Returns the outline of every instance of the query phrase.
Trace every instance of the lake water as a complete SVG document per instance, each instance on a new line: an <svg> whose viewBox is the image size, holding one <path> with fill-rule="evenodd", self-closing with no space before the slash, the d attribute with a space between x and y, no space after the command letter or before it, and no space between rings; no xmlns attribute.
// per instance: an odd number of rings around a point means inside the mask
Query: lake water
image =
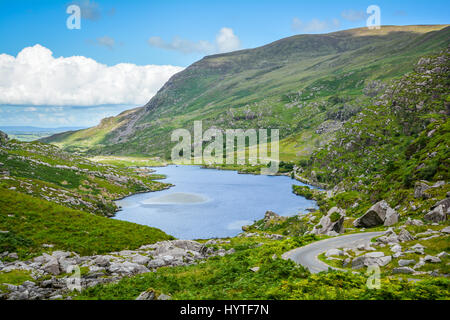
<svg viewBox="0 0 450 320"><path fill-rule="evenodd" d="M242 232L241 227L263 218L266 211L270 210L284 216L292 216L304 211L308 208L317 207L315 202L292 194L292 184L305 185L286 176L270 176L239 174L235 171L208 169L202 169L198 166L179 166L171 165L166 167L154 168L158 174L165 174L168 178L161 181L176 185L168 190L134 195L116 202L123 209L115 215L115 219L127 221L158 228L179 239L202 239L220 237L232 237Z"/></svg>

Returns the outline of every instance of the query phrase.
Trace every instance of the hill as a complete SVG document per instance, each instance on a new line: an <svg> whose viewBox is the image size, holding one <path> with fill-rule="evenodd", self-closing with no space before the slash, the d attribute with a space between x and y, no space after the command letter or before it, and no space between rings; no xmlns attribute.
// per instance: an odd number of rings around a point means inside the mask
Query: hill
<svg viewBox="0 0 450 320"><path fill-rule="evenodd" d="M98 126L83 130L58 134L42 140L58 145L66 150L97 154L148 155L169 158L171 149L170 132L178 128L192 129L194 120L203 120L203 129L213 126L220 128L279 128L281 137L281 159L288 160L308 156L318 147L330 140L345 121L360 111L370 98L379 91L385 82L398 78L413 68L413 64L423 55L447 47L450 36L450 26L386 26L379 30L357 29L319 35L299 35L280 40L262 47L206 57L173 76L145 106L124 112L116 117L104 119Z"/></svg>

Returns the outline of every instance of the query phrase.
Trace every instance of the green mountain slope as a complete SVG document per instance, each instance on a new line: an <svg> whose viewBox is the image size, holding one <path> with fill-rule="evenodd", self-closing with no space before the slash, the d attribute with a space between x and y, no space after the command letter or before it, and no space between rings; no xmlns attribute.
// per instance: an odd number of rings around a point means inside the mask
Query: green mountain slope
<svg viewBox="0 0 450 320"><path fill-rule="evenodd" d="M72 250L82 254L104 253L116 250L134 249L142 245L173 238L158 229L107 218L115 213L118 209L113 200L136 193L160 190L170 186L154 180L160 175L152 175L137 169L124 168L92 162L82 157L67 153L54 146L38 142L22 142L8 139L7 135L0 131L0 252L16 252L22 258L38 254L51 248L55 250Z"/></svg>
<svg viewBox="0 0 450 320"><path fill-rule="evenodd" d="M99 154L147 155L169 157L171 148L170 135L171 131L178 128L192 129L194 120L203 120L203 129L213 126L220 128L279 128L282 139L281 150L282 159L291 159L310 155L313 150L330 140L343 121L357 113L380 88L381 82L400 77L405 73L412 70L413 64L420 56L447 47L450 36L450 26L410 26L398 27L386 26L379 30L357 29L321 35L300 35L280 40L259 48L205 57L171 78L150 102L143 107L125 112L116 117L104 119L99 126L84 130L59 134L43 140L57 145L67 150Z"/></svg>
<svg viewBox="0 0 450 320"><path fill-rule="evenodd" d="M394 208L398 208L403 220L408 217L421 218L438 202L448 197L450 190L449 180L450 156L450 122L448 117L450 113L450 48L437 55L424 57L419 61L414 70L389 86L373 99L373 105L368 107L350 119L338 133L335 140L313 154L310 160L298 162L300 174L312 180L332 187L336 197L329 200L330 204L323 208L325 212L330 206L339 205L357 215L364 213L373 203L385 200Z"/></svg>

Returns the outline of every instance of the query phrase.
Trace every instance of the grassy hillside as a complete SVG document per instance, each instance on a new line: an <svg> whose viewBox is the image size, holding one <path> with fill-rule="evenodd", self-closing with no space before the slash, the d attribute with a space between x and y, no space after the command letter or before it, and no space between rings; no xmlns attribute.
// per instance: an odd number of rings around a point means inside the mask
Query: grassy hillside
<svg viewBox="0 0 450 320"><path fill-rule="evenodd" d="M67 150L100 154L145 155L169 157L171 147L170 134L173 129L184 127L192 130L193 120L203 120L204 129L214 126L220 128L279 128L282 139L281 148L282 161L303 157L307 157L316 149L332 139L337 128L357 112L384 86L383 82L397 78L412 70L413 64L420 56L447 47L450 34L450 26L417 26L387 27L378 30L357 29L321 35L300 35L280 40L259 48L205 57L171 78L158 93L146 106L125 112L116 117L104 119L99 126L81 131L64 133L44 139Z"/></svg>
<svg viewBox="0 0 450 320"><path fill-rule="evenodd" d="M298 162L300 174L314 181L333 187L334 193L341 198L352 198L344 207L357 215L362 213L374 203L384 199L393 207L398 207L404 220L407 216L421 218L437 201L447 197L450 187L448 183L450 176L450 150L448 145L450 140L450 123L448 117L450 113L450 51L447 49L437 55L424 57L419 61L414 70L389 86L374 99L372 104L350 119L338 133L336 139L313 154L310 160ZM419 182L434 187L427 190L427 196L419 197L414 195L415 187ZM359 204L352 208L353 203Z"/></svg>
<svg viewBox="0 0 450 320"><path fill-rule="evenodd" d="M91 161L79 156L65 152L54 146L38 142L20 142L16 140L12 140L0 146L0 172L4 173L0 177L0 185L13 190L60 204L71 208L78 209L101 215L113 215L117 208L113 201L135 193L160 190L169 187L169 185L153 180L161 177L157 175L152 175L144 169L134 169L109 165Z"/></svg>
<svg viewBox="0 0 450 320"><path fill-rule="evenodd" d="M174 239L160 230L144 226L94 215L90 213L72 209L44 200L6 189L4 186L0 186L0 231L0 252L15 252L23 259L49 250L49 244L52 250L59 250L72 251L82 255L101 254L128 249L135 249L143 245L165 240Z"/></svg>
<svg viewBox="0 0 450 320"><path fill-rule="evenodd" d="M159 190L170 186L156 181L161 175L153 175L143 170L107 165L90 161L82 157L67 153L54 146L38 142L20 142L16 140L10 140L0 131L0 253L15 252L23 259L50 250L70 250L84 255L104 253L124 249L134 249L142 245L172 238L160 230L131 223L109 219L104 216L112 216L118 209L113 200L135 193Z"/></svg>

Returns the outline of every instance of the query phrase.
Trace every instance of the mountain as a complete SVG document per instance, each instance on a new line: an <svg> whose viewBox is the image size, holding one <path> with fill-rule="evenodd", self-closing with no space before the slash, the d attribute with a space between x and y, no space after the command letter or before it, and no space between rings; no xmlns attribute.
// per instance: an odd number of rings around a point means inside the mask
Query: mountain
<svg viewBox="0 0 450 320"><path fill-rule="evenodd" d="M449 43L450 29L448 25L430 26L385 26L378 30L363 28L318 35L299 35L283 39L258 48L205 57L171 78L145 106L124 112L117 116L105 119L96 127L77 131L58 134L41 140L55 144L67 150L97 154L146 155L169 157L171 148L170 135L173 129L184 128L192 130L194 120L203 120L203 130L212 126L220 128L279 128L282 140L280 157L284 160L307 157L317 148L327 143L350 117L358 113L383 87L389 81L400 77L413 68L420 56L445 48Z"/></svg>

